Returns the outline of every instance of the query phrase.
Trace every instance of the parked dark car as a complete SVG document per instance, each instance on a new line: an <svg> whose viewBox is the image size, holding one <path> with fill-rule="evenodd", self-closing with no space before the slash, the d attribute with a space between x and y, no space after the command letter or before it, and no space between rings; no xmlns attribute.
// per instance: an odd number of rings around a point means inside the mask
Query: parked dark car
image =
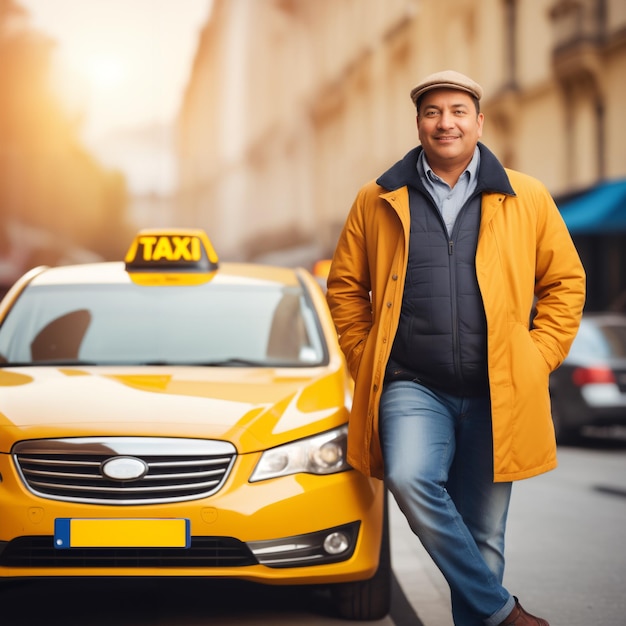
<svg viewBox="0 0 626 626"><path fill-rule="evenodd" d="M550 384L553 416L558 443L573 443L579 440L586 426L607 426L626 425L626 315L619 313L584 313L578 334L564 363L551 374Z"/></svg>

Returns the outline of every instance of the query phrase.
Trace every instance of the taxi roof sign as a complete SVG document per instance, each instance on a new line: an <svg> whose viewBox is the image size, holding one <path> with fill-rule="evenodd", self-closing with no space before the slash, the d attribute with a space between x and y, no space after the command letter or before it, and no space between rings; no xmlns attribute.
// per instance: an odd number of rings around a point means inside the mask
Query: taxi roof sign
<svg viewBox="0 0 626 626"><path fill-rule="evenodd" d="M125 268L130 273L150 273L155 272L168 274L181 272L204 273L211 273L218 269L219 259L211 242L205 232L201 229L152 229L140 231L134 239L125 257Z"/></svg>

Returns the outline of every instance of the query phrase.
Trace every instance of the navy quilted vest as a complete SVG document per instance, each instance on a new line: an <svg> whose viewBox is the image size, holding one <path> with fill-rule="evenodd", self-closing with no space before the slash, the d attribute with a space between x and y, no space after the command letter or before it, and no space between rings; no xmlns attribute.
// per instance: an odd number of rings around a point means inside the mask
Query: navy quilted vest
<svg viewBox="0 0 626 626"><path fill-rule="evenodd" d="M409 186L411 224L408 266L399 325L388 364L386 379L417 380L425 385L459 396L475 396L488 394L486 327L484 310L475 272L475 257L480 219L481 194L476 192L459 213L450 237L447 232L439 211L426 191Z"/></svg>

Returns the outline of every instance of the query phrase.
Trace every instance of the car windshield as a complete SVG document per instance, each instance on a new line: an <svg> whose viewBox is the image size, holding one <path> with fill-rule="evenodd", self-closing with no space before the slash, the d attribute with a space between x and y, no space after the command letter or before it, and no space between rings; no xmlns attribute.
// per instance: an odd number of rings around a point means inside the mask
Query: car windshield
<svg viewBox="0 0 626 626"><path fill-rule="evenodd" d="M583 319L569 355L575 358L595 358L599 359L626 358L626 325L617 323L606 322L601 324Z"/></svg>
<svg viewBox="0 0 626 626"><path fill-rule="evenodd" d="M18 365L47 364L179 364L198 365L306 367L323 364L327 356L316 315L302 288L266 282L233 284L219 284L214 281L200 286L141 286L134 284L90 284L31 286L21 295L0 328L0 363Z"/></svg>

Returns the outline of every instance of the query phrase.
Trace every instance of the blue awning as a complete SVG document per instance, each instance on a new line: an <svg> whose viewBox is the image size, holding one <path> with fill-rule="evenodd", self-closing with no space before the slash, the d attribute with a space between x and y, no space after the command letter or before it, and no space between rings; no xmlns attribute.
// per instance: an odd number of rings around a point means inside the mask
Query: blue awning
<svg viewBox="0 0 626 626"><path fill-rule="evenodd" d="M557 204L571 234L575 235L590 234L601 234L626 232L626 178L602 183L571 199L561 202L557 200Z"/></svg>

